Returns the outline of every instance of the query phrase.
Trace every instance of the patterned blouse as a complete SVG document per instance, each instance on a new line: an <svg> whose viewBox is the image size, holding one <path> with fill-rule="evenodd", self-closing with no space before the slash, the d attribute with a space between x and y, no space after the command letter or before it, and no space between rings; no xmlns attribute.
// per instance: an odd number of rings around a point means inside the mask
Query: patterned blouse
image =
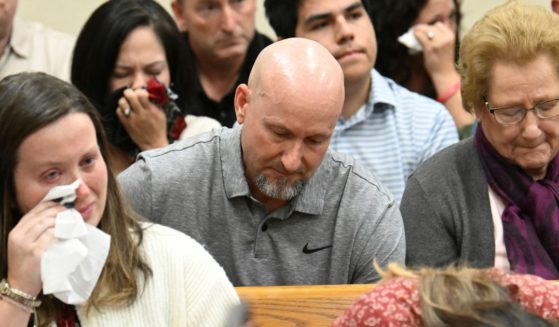
<svg viewBox="0 0 559 327"><path fill-rule="evenodd" d="M418 280L414 278L402 277L397 277L384 280L370 291L363 295L334 322L332 326L396 326L400 327L413 326L422 326L420 299L418 289ZM534 275L509 274L496 269L487 270L491 277L500 284L511 291L511 296L517 301L529 312L546 319L559 320L559 283L545 280Z"/></svg>

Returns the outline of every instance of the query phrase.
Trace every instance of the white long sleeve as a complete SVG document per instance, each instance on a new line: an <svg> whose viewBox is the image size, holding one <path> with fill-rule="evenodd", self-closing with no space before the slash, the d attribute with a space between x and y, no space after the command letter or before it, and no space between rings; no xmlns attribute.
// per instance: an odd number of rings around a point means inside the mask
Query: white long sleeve
<svg viewBox="0 0 559 327"><path fill-rule="evenodd" d="M132 305L125 307L104 308L99 311L93 310L87 316L82 308L78 309L79 319L84 327L96 326L210 326L220 327L224 325L231 308L238 304L239 299L232 285L227 278L225 272L202 246L191 238L170 228L154 224L145 224L144 238L141 247L147 262L153 272L153 276L149 278L142 293Z"/></svg>

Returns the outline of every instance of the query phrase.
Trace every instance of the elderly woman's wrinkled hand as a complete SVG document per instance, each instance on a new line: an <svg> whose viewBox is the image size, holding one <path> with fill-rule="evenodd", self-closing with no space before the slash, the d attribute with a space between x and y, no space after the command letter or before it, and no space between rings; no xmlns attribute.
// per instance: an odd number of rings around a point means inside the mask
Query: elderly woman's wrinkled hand
<svg viewBox="0 0 559 327"><path fill-rule="evenodd" d="M168 144L166 118L164 111L150 101L147 90L143 89L125 89L123 97L119 100L119 104L116 113L120 121L135 144L142 150L146 150L164 146Z"/></svg>

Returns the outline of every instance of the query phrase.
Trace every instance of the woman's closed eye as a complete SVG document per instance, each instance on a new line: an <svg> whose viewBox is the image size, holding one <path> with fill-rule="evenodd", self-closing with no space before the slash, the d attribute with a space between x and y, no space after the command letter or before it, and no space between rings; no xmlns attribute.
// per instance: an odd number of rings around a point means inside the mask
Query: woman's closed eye
<svg viewBox="0 0 559 327"><path fill-rule="evenodd" d="M115 70L113 73L113 77L119 79L125 78L130 76L131 74L131 72L127 70Z"/></svg>

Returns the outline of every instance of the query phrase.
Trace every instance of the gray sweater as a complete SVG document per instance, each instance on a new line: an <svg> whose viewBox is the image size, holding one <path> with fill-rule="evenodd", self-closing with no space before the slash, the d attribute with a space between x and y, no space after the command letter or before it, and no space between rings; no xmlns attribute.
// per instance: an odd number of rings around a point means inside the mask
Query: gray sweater
<svg viewBox="0 0 559 327"><path fill-rule="evenodd" d="M428 160L413 173L408 181L400 208L403 216L406 236L406 264L410 266L426 266L443 267L455 262L475 267L494 267L495 247L494 230L488 193L488 184L477 152L473 144L473 139L469 138L440 152Z"/></svg>

